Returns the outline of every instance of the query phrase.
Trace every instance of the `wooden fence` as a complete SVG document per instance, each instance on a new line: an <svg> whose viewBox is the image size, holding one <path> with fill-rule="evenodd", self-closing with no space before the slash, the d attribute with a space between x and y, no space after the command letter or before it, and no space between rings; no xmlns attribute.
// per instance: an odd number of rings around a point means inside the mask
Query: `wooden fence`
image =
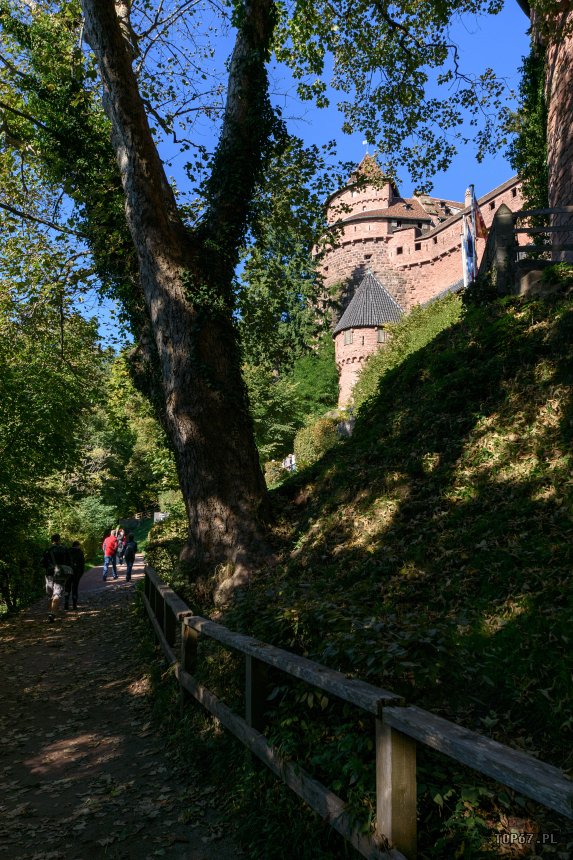
<svg viewBox="0 0 573 860"><path fill-rule="evenodd" d="M527 277L530 272L540 272L546 267L563 259L570 259L573 252L573 243L562 241L573 236L573 206L513 212L503 203L495 214L479 269L478 275L490 274L492 282L500 295L520 292L523 288L528 289ZM525 236L526 242L518 242Z"/></svg>
<svg viewBox="0 0 573 860"><path fill-rule="evenodd" d="M416 813L416 743L430 747L569 818L573 818L573 782L557 768L414 706L406 706L400 698L391 692L346 676L310 660L242 634L236 633L219 624L194 614L174 591L162 582L153 569L146 567L144 601L158 640L169 664L173 666L180 687L198 701L314 810L369 860L415 860L417 848ZM342 800L296 765L283 759L262 734L265 705L268 694L266 671L268 665L359 708L372 715L375 722L376 814L376 832L371 836L357 832L352 826ZM203 635L245 656L245 719L237 715L193 677L198 661L198 641ZM181 651L179 661L175 650L178 645Z"/></svg>

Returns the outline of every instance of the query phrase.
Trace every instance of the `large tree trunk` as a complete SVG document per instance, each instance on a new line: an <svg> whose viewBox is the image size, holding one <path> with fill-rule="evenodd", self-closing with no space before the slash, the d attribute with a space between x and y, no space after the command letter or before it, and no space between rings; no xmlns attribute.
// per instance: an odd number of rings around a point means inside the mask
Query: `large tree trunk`
<svg viewBox="0 0 573 860"><path fill-rule="evenodd" d="M232 279L250 200L273 119L268 105L265 66L274 21L272 0L248 0L232 60L226 114L211 183L210 207L201 227L192 233L183 225L152 137L132 67L132 55L123 2L121 22L113 0L83 0L87 38L96 56L104 88L104 106L112 124L112 141L121 173L126 203L126 216L137 254L141 285L151 321L164 405L164 422L174 447L179 477L189 516L189 558L199 567L230 561L245 571L261 551L261 522L266 515L267 496L254 439L240 367L240 357L232 315Z"/></svg>

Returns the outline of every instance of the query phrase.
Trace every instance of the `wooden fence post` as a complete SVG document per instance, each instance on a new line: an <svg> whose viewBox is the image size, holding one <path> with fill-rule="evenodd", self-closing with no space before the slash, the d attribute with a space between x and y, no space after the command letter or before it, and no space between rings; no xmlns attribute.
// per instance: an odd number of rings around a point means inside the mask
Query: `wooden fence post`
<svg viewBox="0 0 573 860"><path fill-rule="evenodd" d="M176 618L174 612L168 604L166 600L163 600L163 629L166 638L172 649L176 642Z"/></svg>
<svg viewBox="0 0 573 860"><path fill-rule="evenodd" d="M376 781L377 803L377 833L383 836L409 860L416 860L417 852L416 766L416 742L402 733L384 724L383 719L376 718Z"/></svg>
<svg viewBox="0 0 573 860"><path fill-rule="evenodd" d="M156 587L155 594L155 605L154 607L155 615L159 625L165 634L165 620L164 616L165 610L165 602L163 596Z"/></svg>
<svg viewBox="0 0 573 860"><path fill-rule="evenodd" d="M181 668L190 675L196 671L199 633L185 622L183 618L181 630Z"/></svg>
<svg viewBox="0 0 573 860"><path fill-rule="evenodd" d="M247 724L261 733L264 727L264 718L267 690L267 665L252 656L247 654L245 658L245 717Z"/></svg>

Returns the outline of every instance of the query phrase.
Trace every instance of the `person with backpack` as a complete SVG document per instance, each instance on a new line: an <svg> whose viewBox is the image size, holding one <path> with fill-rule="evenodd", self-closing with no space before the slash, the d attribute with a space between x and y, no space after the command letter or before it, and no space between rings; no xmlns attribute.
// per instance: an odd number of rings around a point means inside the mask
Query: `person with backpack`
<svg viewBox="0 0 573 860"><path fill-rule="evenodd" d="M60 534L54 534L51 538L51 545L45 552L42 559L42 565L46 571L45 576L46 592L49 602L49 608L48 621L53 622L60 609L61 598L68 579L74 576L69 551L60 541Z"/></svg>
<svg viewBox="0 0 573 860"><path fill-rule="evenodd" d="M133 566L138 549L137 544L134 539L134 535L129 533L124 551L124 557L127 568L126 571L126 581L130 581Z"/></svg>
<svg viewBox="0 0 573 860"><path fill-rule="evenodd" d="M78 599L78 588L80 579L85 570L85 557L80 545L79 541L75 540L69 550L71 562L71 566L73 570L73 576L68 578L65 584L65 595L64 610L69 610L69 600L71 591L73 609L77 609Z"/></svg>
<svg viewBox="0 0 573 860"><path fill-rule="evenodd" d="M123 528L119 528L117 532L118 544L117 554L119 559L119 563L122 564L124 563L124 556L125 546L127 541L126 534Z"/></svg>
<svg viewBox="0 0 573 860"><path fill-rule="evenodd" d="M102 546L104 555L103 576L103 580L106 582L110 563L112 567L114 580L118 579L116 555L118 544L117 538L114 531L113 531L105 537Z"/></svg>

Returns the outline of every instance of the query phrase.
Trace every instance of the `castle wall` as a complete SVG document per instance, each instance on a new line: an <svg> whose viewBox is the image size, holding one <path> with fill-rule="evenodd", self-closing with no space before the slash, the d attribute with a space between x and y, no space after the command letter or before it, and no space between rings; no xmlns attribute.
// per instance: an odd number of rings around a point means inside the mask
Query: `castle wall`
<svg viewBox="0 0 573 860"><path fill-rule="evenodd" d="M416 227L407 227L391 232L389 221L377 216L368 217L368 212L364 210L364 219L344 225L335 247L325 252L321 264L325 285L328 289L337 284L345 284L341 300L342 308L346 306L359 282L369 268L405 311L429 300L462 278L461 234L462 228L462 213L452 216L433 229L422 233ZM514 212L524 207L518 179L513 178L478 200L486 226L490 226L497 209L503 202ZM485 240L477 240L478 260L485 246ZM380 207L376 199L375 208Z"/></svg>
<svg viewBox="0 0 573 860"><path fill-rule="evenodd" d="M571 131L571 118L573 114L573 33L566 36L560 34L558 39L549 46L547 54L547 79L546 94L548 105L547 137L549 177L549 207L573 206L573 135ZM573 244L573 228L566 233L556 233L553 239L555 245ZM553 224L571 226L573 222L573 214L555 216L552 220ZM573 251L565 251L557 255L559 259L573 262ZM563 21L572 24L573 12L570 11L563 16Z"/></svg>
<svg viewBox="0 0 573 860"><path fill-rule="evenodd" d="M339 220L343 220L353 215L357 215L365 211L370 211L376 209L383 209L388 207L392 198L392 189L390 183L386 183L380 187L369 185L359 188L346 188L334 193L329 199L327 206L327 223L332 224Z"/></svg>
<svg viewBox="0 0 573 860"><path fill-rule="evenodd" d="M376 351L383 345L378 342L378 333L376 328L354 328L353 333L353 344L344 344L345 332L341 331L335 337L335 359L339 374L339 392L338 407L343 408L349 403L352 390L363 367L366 357Z"/></svg>

